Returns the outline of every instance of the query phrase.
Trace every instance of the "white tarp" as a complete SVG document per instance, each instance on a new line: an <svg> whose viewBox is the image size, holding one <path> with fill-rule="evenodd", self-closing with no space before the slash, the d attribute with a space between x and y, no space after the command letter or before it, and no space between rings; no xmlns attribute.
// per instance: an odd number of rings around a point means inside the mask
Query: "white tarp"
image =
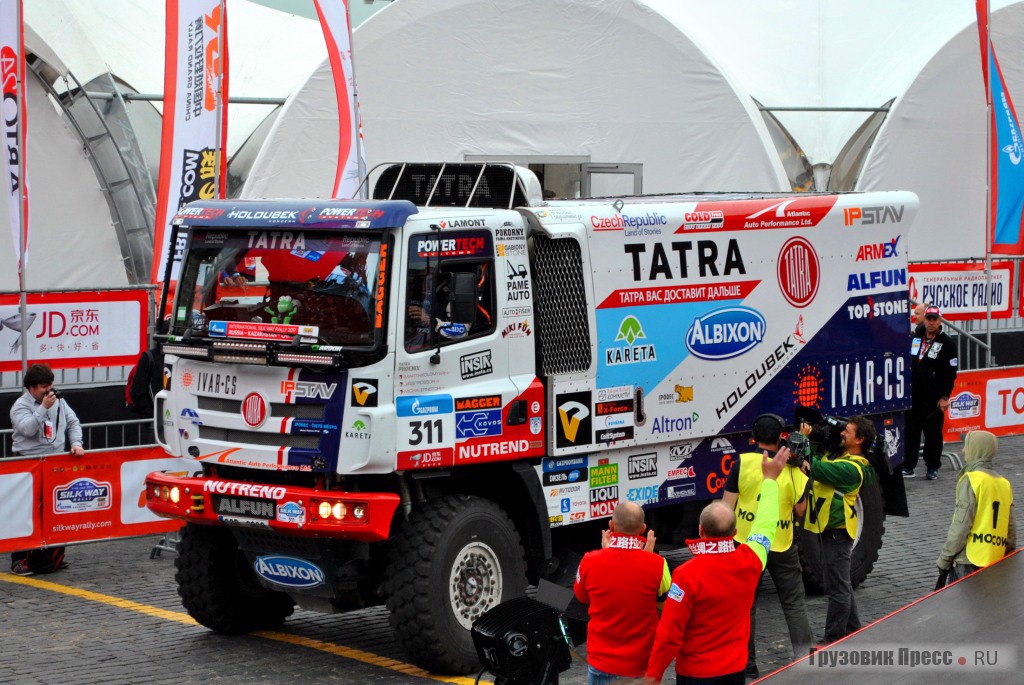
<svg viewBox="0 0 1024 685"><path fill-rule="evenodd" d="M690 37L658 13L641 3L598 0L509 0L400 0L372 17L355 31L354 57L369 167L384 161L460 160L478 155L532 157L622 164L643 163L643 191L656 193L686 190L789 190L789 184L761 118L752 103ZM252 170L243 193L247 197L329 196L336 162L336 109L328 65L324 62L285 107Z"/></svg>

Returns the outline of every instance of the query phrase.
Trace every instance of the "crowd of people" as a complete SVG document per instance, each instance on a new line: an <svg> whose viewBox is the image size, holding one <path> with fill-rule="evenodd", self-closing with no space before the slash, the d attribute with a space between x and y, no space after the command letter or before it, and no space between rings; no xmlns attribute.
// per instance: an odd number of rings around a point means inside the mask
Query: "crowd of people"
<svg viewBox="0 0 1024 685"><path fill-rule="evenodd" d="M677 685L742 685L747 679L759 677L754 646L755 602L762 573L768 571L778 592L796 659L861 629L851 581L851 551L857 530L855 503L861 488L873 485L876 474L866 454L879 440L873 423L863 416L850 417L838 437L838 449L805 459L792 453L784 441L785 421L775 414L764 414L754 421L751 437L757 449L740 455L726 483L724 497L707 505L700 515L698 539L686 541L693 557L676 568L668 579L663 559L654 552L655 531L645 530L643 509L628 501L617 505L600 549L584 555L574 585L576 598L588 607L588 685L602 685L642 678L644 685L660 683L666 670L674 660ZM936 588L998 561L1017 546L1011 486L992 466L998 439L987 431L974 430L964 438L965 466L958 479L955 510L946 541L936 563L940 573ZM801 527L818 536L828 603L823 636L815 640L808 619L795 531ZM798 432L813 439L816 428L803 422Z"/></svg>

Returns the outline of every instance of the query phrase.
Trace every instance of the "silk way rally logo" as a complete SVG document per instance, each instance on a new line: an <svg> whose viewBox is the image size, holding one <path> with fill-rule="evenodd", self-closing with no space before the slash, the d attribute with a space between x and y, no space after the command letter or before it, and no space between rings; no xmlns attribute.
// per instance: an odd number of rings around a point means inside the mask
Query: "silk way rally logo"
<svg viewBox="0 0 1024 685"><path fill-rule="evenodd" d="M618 346L606 348L606 365L610 366L635 363L657 361L654 344L634 344L641 340L646 340L646 335L639 320L631 315L624 318L621 322L614 343L624 342L626 346Z"/></svg>

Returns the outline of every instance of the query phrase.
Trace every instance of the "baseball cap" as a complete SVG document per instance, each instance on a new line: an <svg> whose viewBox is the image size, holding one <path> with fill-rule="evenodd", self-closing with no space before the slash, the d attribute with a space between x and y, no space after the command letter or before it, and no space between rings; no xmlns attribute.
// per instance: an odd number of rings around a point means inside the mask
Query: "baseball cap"
<svg viewBox="0 0 1024 685"><path fill-rule="evenodd" d="M940 317L941 315L940 309L934 305L930 305L925 308L924 315L925 318L932 317Z"/></svg>

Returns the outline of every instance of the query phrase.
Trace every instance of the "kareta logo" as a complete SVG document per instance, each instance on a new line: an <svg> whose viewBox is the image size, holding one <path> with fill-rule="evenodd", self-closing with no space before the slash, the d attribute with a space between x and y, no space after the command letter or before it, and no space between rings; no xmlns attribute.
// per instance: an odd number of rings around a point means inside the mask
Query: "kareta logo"
<svg viewBox="0 0 1024 685"><path fill-rule="evenodd" d="M291 557L274 555L258 556L254 564L254 569L259 576L268 582L281 586L297 589L311 588L323 585L325 577L324 572L317 566L307 561Z"/></svg>
<svg viewBox="0 0 1024 685"><path fill-rule="evenodd" d="M639 320L631 315L621 321L615 342L626 342L626 347L609 347L606 351L606 364L610 366L640 362L656 361L656 355L655 346L651 344L645 344L633 345L640 340L646 340L646 335Z"/></svg>
<svg viewBox="0 0 1024 685"><path fill-rule="evenodd" d="M582 421L588 417L590 413L589 408L578 402L572 401L559 405L558 410L563 431L567 440L571 442L575 442L578 431Z"/></svg>
<svg viewBox="0 0 1024 685"><path fill-rule="evenodd" d="M763 340L766 328L766 321L758 311L744 307L729 307L710 312L695 320L686 334L686 346L691 353L700 358L711 360L723 360L741 355L752 349Z"/></svg>

